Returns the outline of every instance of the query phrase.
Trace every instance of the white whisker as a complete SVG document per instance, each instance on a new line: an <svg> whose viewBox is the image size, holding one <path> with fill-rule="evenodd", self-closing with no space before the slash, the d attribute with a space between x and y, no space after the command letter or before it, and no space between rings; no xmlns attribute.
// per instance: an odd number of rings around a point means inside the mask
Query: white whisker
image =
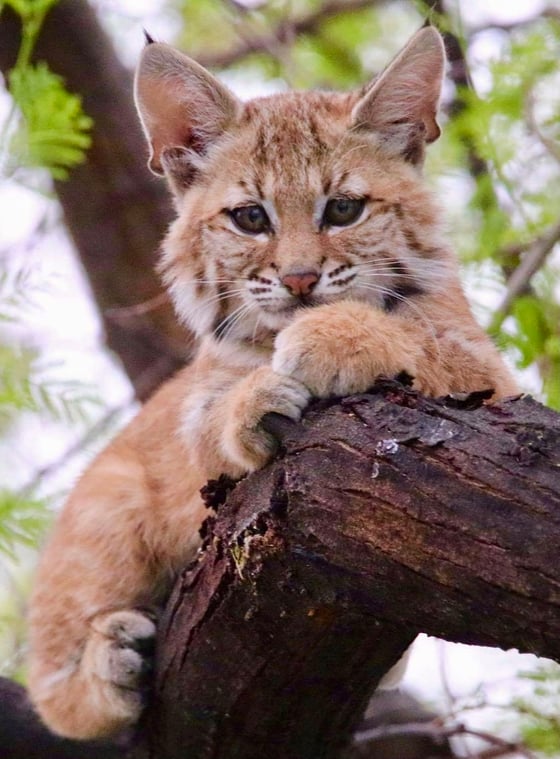
<svg viewBox="0 0 560 759"><path fill-rule="evenodd" d="M241 295L245 292L244 288L237 288L213 295L209 297L200 297L201 305L207 306L207 305L234 297L237 295Z"/></svg>
<svg viewBox="0 0 560 759"><path fill-rule="evenodd" d="M188 317L190 321L201 318L206 320L210 329L213 318L210 312L214 305L237 296L242 296L244 292L243 288L234 288L221 293L216 293L207 297L194 297L190 299L188 306Z"/></svg>
<svg viewBox="0 0 560 759"><path fill-rule="evenodd" d="M198 301L194 301L191 312L194 317L199 312L211 305L235 296L236 295L241 295L244 291L240 289L238 290L230 290L224 293L219 293L208 298L202 298Z"/></svg>
<svg viewBox="0 0 560 759"><path fill-rule="evenodd" d="M255 342L256 338L256 334L260 325L261 319L260 315L257 315L257 319L256 319L251 338L251 342Z"/></svg>
<svg viewBox="0 0 560 759"><path fill-rule="evenodd" d="M387 277L395 279L407 279L417 281L422 279L422 275L418 275L418 276L407 273L401 273L394 270L390 271L391 270L366 269L360 270L360 275L363 274L373 275L377 278L378 277Z"/></svg>
<svg viewBox="0 0 560 759"><path fill-rule="evenodd" d="M189 281L193 283L208 284L221 284L228 283L230 284L238 282L238 280L230 279L223 279L219 278L213 279L204 279L194 278Z"/></svg>
<svg viewBox="0 0 560 759"><path fill-rule="evenodd" d="M330 169L333 163L336 161L345 159L354 152L364 149L362 145L355 145L348 148L343 152L341 150L339 153L339 149L344 140L347 135L342 135L334 149L331 154L331 156L326 166Z"/></svg>
<svg viewBox="0 0 560 759"><path fill-rule="evenodd" d="M221 337L225 339L246 315L256 308L255 304L251 302L242 304L224 319L220 326Z"/></svg>
<svg viewBox="0 0 560 759"><path fill-rule="evenodd" d="M374 264L356 264L361 274L377 277L392 277L396 280L409 280L425 286L430 290L434 290L434 284L448 281L449 275L448 271L441 268L428 272L413 271L415 273L407 272L401 272L396 268L378 266Z"/></svg>

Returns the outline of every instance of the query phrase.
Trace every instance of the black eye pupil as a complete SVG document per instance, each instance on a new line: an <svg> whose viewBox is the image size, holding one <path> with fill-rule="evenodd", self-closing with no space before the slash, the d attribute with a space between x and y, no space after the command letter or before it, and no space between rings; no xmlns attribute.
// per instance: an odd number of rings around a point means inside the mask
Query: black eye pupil
<svg viewBox="0 0 560 759"><path fill-rule="evenodd" d="M349 198L335 198L328 201L326 205L323 217L323 223L328 226L345 226L350 224L358 219L365 205L365 199Z"/></svg>
<svg viewBox="0 0 560 759"><path fill-rule="evenodd" d="M256 234L269 230L270 225L268 217L264 209L258 205L251 205L235 208L230 213L234 223L243 231Z"/></svg>

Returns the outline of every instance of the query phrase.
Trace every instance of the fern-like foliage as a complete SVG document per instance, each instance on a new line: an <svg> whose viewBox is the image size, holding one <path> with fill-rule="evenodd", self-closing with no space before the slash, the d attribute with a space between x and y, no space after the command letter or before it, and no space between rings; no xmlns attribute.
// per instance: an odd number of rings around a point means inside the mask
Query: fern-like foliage
<svg viewBox="0 0 560 759"><path fill-rule="evenodd" d="M21 115L16 128L10 137L10 153L12 162L20 166L46 168L54 178L59 180L67 178L69 168L85 160L85 153L91 142L89 132L93 121L83 113L80 98L66 91L62 78L50 71L45 62L13 70L9 77L10 91Z"/></svg>
<svg viewBox="0 0 560 759"><path fill-rule="evenodd" d="M87 386L80 382L56 379L52 370L36 349L4 340L0 332L0 433L23 412L28 412L56 422L71 424L84 424L90 421L90 412L99 402ZM6 267L0 274L0 325L5 321L21 325L25 311L33 302L33 284L29 279L29 271L24 267L12 272Z"/></svg>
<svg viewBox="0 0 560 759"><path fill-rule="evenodd" d="M13 176L19 168L46 168L55 179L61 180L66 178L70 168L85 160L86 151L91 142L90 132L93 122L83 111L80 97L67 91L62 78L52 72L44 62L31 64L31 54L45 16L57 0L5 0L22 18L22 39L19 53L15 66L9 73L7 79L13 102L12 110L2 128L0 143L4 146L1 164L4 175Z"/></svg>
<svg viewBox="0 0 560 759"><path fill-rule="evenodd" d="M33 350L0 344L0 431L22 412L30 412L47 418L56 422L63 422L68 424L87 423L90 418L89 410L99 402L82 383L71 381L64 381L48 378L48 369L43 368L39 357Z"/></svg>
<svg viewBox="0 0 560 759"><path fill-rule="evenodd" d="M27 498L19 494L6 490L0 490L0 554L6 556L15 561L17 560L17 550L19 546L35 547L43 534L50 520L50 514L43 501Z"/></svg>

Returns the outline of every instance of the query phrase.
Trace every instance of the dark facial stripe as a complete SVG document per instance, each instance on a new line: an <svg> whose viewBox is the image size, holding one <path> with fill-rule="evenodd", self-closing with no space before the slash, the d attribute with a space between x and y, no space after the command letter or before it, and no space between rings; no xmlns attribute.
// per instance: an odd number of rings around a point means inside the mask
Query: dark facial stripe
<svg viewBox="0 0 560 759"><path fill-rule="evenodd" d="M415 284L407 283L398 283L391 288L389 293L384 294L383 299L383 309L387 312L392 312L408 298L424 294L424 290Z"/></svg>
<svg viewBox="0 0 560 759"><path fill-rule="evenodd" d="M390 312L394 310L407 298L421 295L425 292L415 280L409 269L405 263L391 258L387 263L395 274L395 283L390 287L390 291L384 295L383 302L384 311Z"/></svg>
<svg viewBox="0 0 560 759"><path fill-rule="evenodd" d="M333 280L333 284L340 286L344 286L348 284L356 278L356 275L357 274L353 273L342 279L337 279Z"/></svg>
<svg viewBox="0 0 560 759"><path fill-rule="evenodd" d="M196 270L194 275L195 285L195 294L197 298L201 298L207 289L207 283L204 281L205 277L205 268L202 266L198 266Z"/></svg>
<svg viewBox="0 0 560 759"><path fill-rule="evenodd" d="M394 214L400 223L399 229L402 233L409 248L422 255L427 258L433 258L438 256L439 252L436 247L426 246L421 243L413 229L407 222L407 218L401 204L397 202L392 204L391 208Z"/></svg>
<svg viewBox="0 0 560 759"><path fill-rule="evenodd" d="M217 319L214 324L212 329L214 336L217 340L221 340L224 336L228 323L227 317L225 318Z"/></svg>
<svg viewBox="0 0 560 759"><path fill-rule="evenodd" d="M400 223L400 229L408 246L419 252L422 246L420 244L417 237L412 228L408 226L406 216L400 203L394 203L392 207L395 214Z"/></svg>

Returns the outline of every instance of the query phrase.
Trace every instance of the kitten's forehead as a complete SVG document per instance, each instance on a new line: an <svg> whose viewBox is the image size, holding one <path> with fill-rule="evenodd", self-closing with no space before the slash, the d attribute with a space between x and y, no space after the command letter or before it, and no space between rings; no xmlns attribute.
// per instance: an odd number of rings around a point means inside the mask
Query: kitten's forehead
<svg viewBox="0 0 560 759"><path fill-rule="evenodd" d="M356 96L351 93L309 92L288 92L250 100L244 106L241 122L252 126L264 140L272 138L286 142L295 136L314 142L318 145L329 136L333 129L345 129L349 125L352 106Z"/></svg>
<svg viewBox="0 0 560 759"><path fill-rule="evenodd" d="M333 154L350 125L352 96L347 94L318 93L295 93L291 92L257 99L245 104L241 125L243 140L247 141L247 170L259 184L261 192L266 195L273 189L278 193L279 183L294 190L313 184L321 185L324 180L324 168L332 160Z"/></svg>

